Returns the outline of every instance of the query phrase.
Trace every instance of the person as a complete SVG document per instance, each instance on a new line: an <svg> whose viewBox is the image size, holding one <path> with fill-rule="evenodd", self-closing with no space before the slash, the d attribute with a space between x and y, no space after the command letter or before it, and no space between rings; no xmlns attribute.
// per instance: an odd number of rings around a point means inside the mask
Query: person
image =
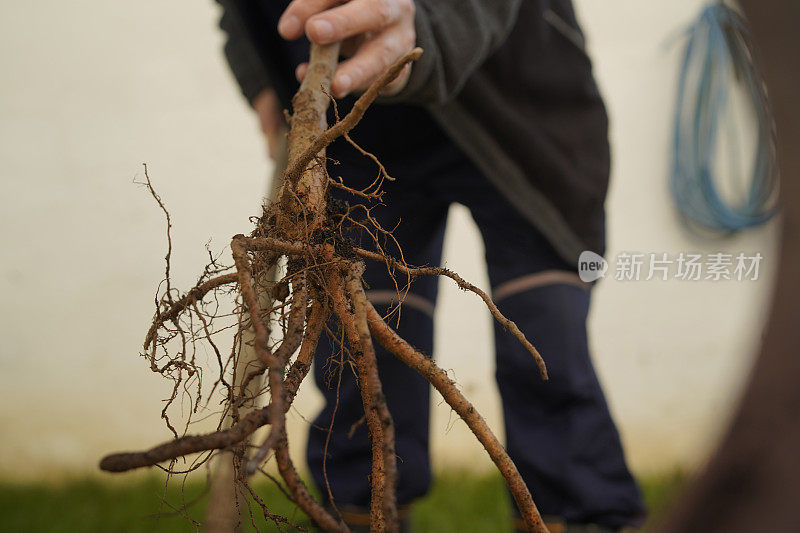
<svg viewBox="0 0 800 533"><path fill-rule="evenodd" d="M305 72L310 41L321 45L342 40L342 56L331 86L341 115L383 70L416 45L425 49L421 59L403 72L351 134L362 148L375 154L395 180L385 184L384 205L372 211L384 228L392 228L409 265L439 265L449 205L455 202L468 207L483 237L493 299L535 344L548 364L550 379L542 382L532 356L499 326L495 325L496 377L502 399L507 448L552 531L615 531L641 523L644 511L639 489L627 467L620 440L589 356L586 325L592 288L577 277L578 256L584 249L603 254L605 242L604 206L609 170L607 118L570 0L218 0L224 9L220 24L227 36L224 52L243 93L258 114L270 146L277 146L285 109ZM308 467L326 499L330 493L350 524L368 524L370 449L360 398L352 372L340 372L330 357L336 338L323 342L314 367L315 380L325 398L325 406L311 426L307 450ZM429 385L420 376L379 348L379 372L395 424L398 461L398 504L405 506L427 493L431 482L429 454ZM433 316L438 289L435 277L415 281L403 303L397 330L413 345L428 354L433 354ZM375 164L341 138L328 147L328 172L356 189L366 187L376 176ZM384 270L375 267L365 274L370 299L383 313L396 301L395 286ZM331 189L331 196L352 201L342 189Z"/></svg>

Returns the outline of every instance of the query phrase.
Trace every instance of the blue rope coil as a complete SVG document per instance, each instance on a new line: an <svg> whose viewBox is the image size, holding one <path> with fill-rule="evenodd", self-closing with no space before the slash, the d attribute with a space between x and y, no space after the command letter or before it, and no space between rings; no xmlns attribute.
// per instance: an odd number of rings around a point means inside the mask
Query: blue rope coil
<svg viewBox="0 0 800 533"><path fill-rule="evenodd" d="M751 39L745 22L737 12L720 2L706 6L689 30L689 39L680 75L674 123L674 138L671 192L680 212L690 221L717 232L733 233L765 223L776 213L779 182L776 159L774 127L762 78L754 63ZM757 139L749 183L742 197L735 200L725 199L718 188L719 178L715 166L719 129L729 109L729 94L734 76L742 88L756 119Z"/></svg>

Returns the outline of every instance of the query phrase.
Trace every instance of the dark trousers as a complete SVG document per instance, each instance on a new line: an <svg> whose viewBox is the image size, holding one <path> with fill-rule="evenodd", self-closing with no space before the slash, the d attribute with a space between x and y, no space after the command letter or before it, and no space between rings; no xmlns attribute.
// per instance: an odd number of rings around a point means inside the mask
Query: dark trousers
<svg viewBox="0 0 800 533"><path fill-rule="evenodd" d="M379 139L380 135L396 135L410 119L408 113L424 112L409 108L399 111L376 111L384 130L389 124L395 133L376 132L367 124L360 129L362 143L383 149L377 154L395 180L386 184L385 206L376 207L372 213L386 229L392 228L409 265L439 265L448 209L454 202L468 207L483 237L492 290L500 310L520 327L546 359L551 380L541 381L533 357L509 334L495 323L496 377L502 398L508 449L543 514L558 516L569 522L590 522L612 527L633 524L643 512L639 491L626 465L617 432L589 357L586 326L591 291L576 278L575 265L567 264L533 226L522 218L462 152L438 131L417 131L414 139ZM308 465L323 494L328 483L338 505L369 506L370 446L360 398L351 367L339 364L340 338L322 338L314 367L316 382L325 397L325 407L311 425L307 454ZM429 412L430 388L427 382L376 344L380 375L396 429L399 478L398 501L406 504L426 493L432 480L429 456ZM398 328L400 334L423 353L433 354L433 307L436 301L438 279L429 276L415 281L403 306ZM350 187L366 187L377 174L374 164L339 141L329 151L329 174L343 177ZM368 294L380 312L385 312L396 288L381 264L371 263L367 270ZM335 189L332 195L353 202L352 198Z"/></svg>

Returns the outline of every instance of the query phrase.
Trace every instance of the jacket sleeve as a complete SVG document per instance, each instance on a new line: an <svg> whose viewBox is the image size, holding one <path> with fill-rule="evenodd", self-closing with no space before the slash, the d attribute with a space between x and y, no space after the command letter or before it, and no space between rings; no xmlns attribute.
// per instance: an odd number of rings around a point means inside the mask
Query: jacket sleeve
<svg viewBox="0 0 800 533"><path fill-rule="evenodd" d="M224 47L224 53L229 66L247 101L251 103L259 93L271 86L267 72L260 59L258 53L248 35L243 23L234 9L229 6L228 0L217 0L223 9L219 24L226 36Z"/></svg>
<svg viewBox="0 0 800 533"><path fill-rule="evenodd" d="M412 101L422 103L443 103L455 97L470 76L505 40L514 26L522 0L416 0L416 11L415 24L417 35L417 46L424 48L424 54L413 67L408 84L393 100Z"/></svg>

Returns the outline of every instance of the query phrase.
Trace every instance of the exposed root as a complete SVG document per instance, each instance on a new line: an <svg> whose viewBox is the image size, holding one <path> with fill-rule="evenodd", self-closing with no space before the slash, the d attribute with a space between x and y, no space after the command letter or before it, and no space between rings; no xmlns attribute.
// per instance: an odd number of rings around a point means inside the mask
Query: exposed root
<svg viewBox="0 0 800 533"><path fill-rule="evenodd" d="M229 273L206 281L199 284L193 288L185 295L175 302L164 312L157 315L147 333L143 346L145 350L149 349L155 340L158 331L166 323L176 320L179 316L193 305L200 301L209 293L225 285L236 283L238 278L237 273Z"/></svg>
<svg viewBox="0 0 800 533"><path fill-rule="evenodd" d="M371 85L369 89L359 97L348 115L321 134L293 161L291 161L285 173L288 179L296 179L310 161L315 158L317 154L337 138L351 131L359 122L368 108L386 86L398 76L406 64L417 60L423 53L422 48L415 48L395 63Z"/></svg>
<svg viewBox="0 0 800 533"><path fill-rule="evenodd" d="M442 396L451 407L465 422L472 432L481 443L505 479L508 487L526 523L533 531L542 532L547 531L530 494L516 467L500 442L491 430L481 415L459 390L455 382L429 358L417 351L388 326L371 304L367 303L368 320L370 331L380 344L399 359L422 375Z"/></svg>
<svg viewBox="0 0 800 533"><path fill-rule="evenodd" d="M502 473L531 532L547 531L518 471L490 428L442 369L399 337L367 301L363 284L364 259L383 262L395 283L400 301L412 280L421 275L447 276L482 299L496 320L515 336L536 359L543 378L547 372L540 355L515 324L502 314L486 293L445 268L408 266L390 229L381 228L368 205L327 201L328 186L340 187L362 201L380 202L382 181L391 179L374 156L379 172L375 182L362 191L349 188L345 179L332 180L326 172L324 150L337 136L347 136L379 93L407 64L421 56L417 48L398 61L360 97L349 114L327 129L324 116L330 99L327 93L338 56L338 46L313 47L308 75L294 99L289 140L289 161L278 200L265 208L250 236L234 235L230 245L235 272L217 264L213 256L196 286L182 296L172 288L168 273L171 248L168 212L147 178L147 187L167 216L169 246L164 293L156 298L156 314L143 343L153 370L171 378L175 384L163 416L177 438L148 450L108 455L99 464L104 471L118 472L170 462L198 453L218 450L232 453L237 490L249 508L254 501L279 530L297 525L271 513L250 486L248 477L262 469L272 456L292 500L324 531L349 532L348 526L313 498L298 475L289 453L285 416L310 369L319 339L329 317L339 324L343 333L338 372L353 369L359 384L372 453L370 518L372 532L397 532L399 527L395 490L398 476L394 426L379 376L373 337L404 363L424 375L468 425ZM211 390L222 384L223 420L228 412L230 427L202 435L179 435L165 414L182 390L194 413L202 397L202 369L195 357L198 342L210 346L220 373ZM217 296L220 288L236 285L238 292L232 311L225 311ZM215 340L220 333L231 331L234 345L226 359ZM270 425L265 441L250 451L246 441L258 428ZM375 252L357 248L350 236L361 231L375 246ZM190 469L198 468L211 454L198 455ZM275 282L274 270L285 263L285 275ZM254 360L240 359L245 348L255 352ZM256 408L256 400L269 397L267 406ZM401 284L394 276L402 273L409 283ZM387 251L386 245L396 248L397 260ZM267 383L263 390L259 377L267 373ZM327 486L331 505L334 495Z"/></svg>
<svg viewBox="0 0 800 533"><path fill-rule="evenodd" d="M460 277L457 273L441 267L411 267L389 256L356 248L355 253L364 258L386 263L390 267L410 276L414 277L422 275L443 276L453 279L461 289L475 293L482 299L494 318L522 344L535 359L542 379L547 380L548 376L545 362L539 352L528 340L516 324L501 313L496 305L484 291Z"/></svg>

